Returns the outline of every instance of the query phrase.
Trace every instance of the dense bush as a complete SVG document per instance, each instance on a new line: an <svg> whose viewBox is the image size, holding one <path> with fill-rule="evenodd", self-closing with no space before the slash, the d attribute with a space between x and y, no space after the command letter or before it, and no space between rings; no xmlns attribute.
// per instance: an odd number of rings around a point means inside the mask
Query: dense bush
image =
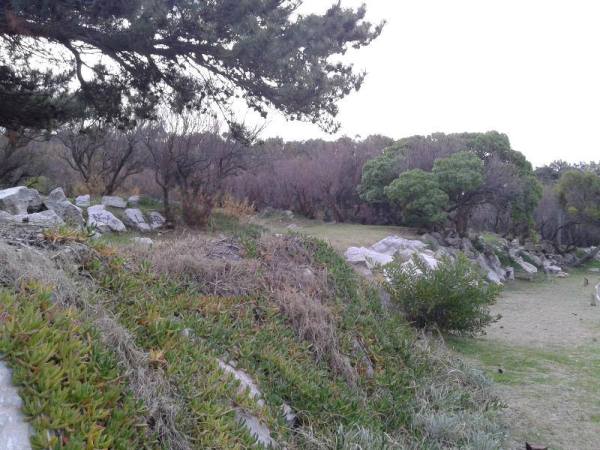
<svg viewBox="0 0 600 450"><path fill-rule="evenodd" d="M498 319L490 314L489 308L495 301L499 293L499 286L487 284L473 265L462 255L455 261L447 259L442 260L436 269L432 269L416 257L411 264L402 265L396 261L385 268L389 279L388 289L392 297L400 306L404 312L408 321L418 328L436 328L443 332L471 335L482 332L486 326Z"/></svg>

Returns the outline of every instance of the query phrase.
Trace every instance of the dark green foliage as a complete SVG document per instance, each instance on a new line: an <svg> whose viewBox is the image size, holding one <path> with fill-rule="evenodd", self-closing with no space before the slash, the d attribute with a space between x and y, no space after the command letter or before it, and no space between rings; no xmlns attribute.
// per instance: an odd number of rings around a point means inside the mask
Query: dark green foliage
<svg viewBox="0 0 600 450"><path fill-rule="evenodd" d="M465 256L460 255L456 261L442 260L436 269L432 269L417 258L413 259L413 264L406 266L394 263L386 267L386 273L390 280L388 287L390 294L403 310L408 321L418 328L435 328L443 332L471 335L483 332L485 327L496 320L490 313L489 308L495 301L501 290L498 286L486 283L478 271Z"/></svg>
<svg viewBox="0 0 600 450"><path fill-rule="evenodd" d="M382 204L392 207L394 202L386 195L386 188L392 185L403 173L416 169L435 174L436 185L428 181L433 197L437 198L440 189L448 195L449 201L444 211L459 233L465 235L474 211L481 207L492 207L497 218L490 220L496 228L492 231L528 234L533 225L533 212L541 198L541 187L533 175L532 166L522 154L512 149L507 136L496 132L487 133L435 134L426 137L417 136L400 140L378 157L370 161L364 166L362 182L359 189L362 199L373 204ZM399 216L409 223L413 214L401 210ZM389 213L392 219L399 214ZM399 191L396 186L390 193ZM497 229L502 224L503 230ZM435 221L428 225L440 223Z"/></svg>
<svg viewBox="0 0 600 450"><path fill-rule="evenodd" d="M125 380L116 368L116 360L100 343L97 334L72 310L63 310L53 305L50 291L31 284L23 292L16 294L6 290L0 290L0 309L2 313L2 325L0 329L0 352L14 371L13 380L18 387L24 402L23 412L33 426L34 432L31 441L34 449L66 449L77 450L85 448L104 449L153 448L147 433L143 411L128 392Z"/></svg>
<svg viewBox="0 0 600 450"><path fill-rule="evenodd" d="M159 103L167 103L179 112L185 108L203 112L225 109L229 113L233 98L243 99L249 107L266 116L269 107L273 107L292 119L309 120L327 129L335 129L336 102L361 86L365 74L355 72L351 65L331 62L331 56L343 54L349 49L366 46L379 35L381 28L365 21L365 7L354 10L335 5L322 15L295 16L299 2L288 0L221 0L205 2L194 0L107 0L85 1L59 0L6 0L0 8L0 45L6 57L0 63L0 69L10 73L0 91L0 103L8 112L15 104L24 111L15 117L0 113L0 126L15 126L14 122L33 127L51 125L50 121L70 118L64 99L72 99L74 104L81 105L80 114L93 113L104 118L126 122L133 117L151 117ZM41 60L55 72L40 73L30 68ZM77 88L68 95L62 95L73 85ZM99 62L98 52L106 58L107 63ZM20 105L15 102L16 96L26 99Z"/></svg>
<svg viewBox="0 0 600 450"><path fill-rule="evenodd" d="M600 226L600 177L592 172L570 171L562 175L557 187L560 202L564 209L573 217L582 223L591 224Z"/></svg>
<svg viewBox="0 0 600 450"><path fill-rule="evenodd" d="M438 224L442 224L447 220L448 195L440 188L435 176L429 172L425 172L419 169L415 169L402 174L388 186L383 190L391 203L400 206L402 216L405 222L410 225L427 227Z"/></svg>

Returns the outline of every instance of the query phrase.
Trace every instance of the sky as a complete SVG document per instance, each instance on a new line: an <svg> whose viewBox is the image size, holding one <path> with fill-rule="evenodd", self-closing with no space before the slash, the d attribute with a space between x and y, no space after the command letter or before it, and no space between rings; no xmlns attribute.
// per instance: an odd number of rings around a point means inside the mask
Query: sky
<svg viewBox="0 0 600 450"><path fill-rule="evenodd" d="M336 136L327 135L314 125L287 121L276 114L271 116L264 132L265 136L280 136L290 140L316 138L333 139L340 135L365 137L371 134L381 134L396 138L440 132L480 132L495 130L508 134L514 148L522 152L537 166L559 159L570 161L600 160L600 142L597 137L600 121L600 1L590 0L341 0L344 7L366 4L368 17L372 22L387 21L383 34L367 48L351 52L344 58L368 74L363 88L340 102L341 132ZM302 12L323 12L334 0L305 0Z"/></svg>

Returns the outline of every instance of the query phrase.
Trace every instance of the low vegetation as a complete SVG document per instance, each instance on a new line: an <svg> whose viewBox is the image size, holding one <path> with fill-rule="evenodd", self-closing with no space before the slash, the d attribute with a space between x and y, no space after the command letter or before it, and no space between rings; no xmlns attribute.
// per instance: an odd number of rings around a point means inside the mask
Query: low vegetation
<svg viewBox="0 0 600 450"><path fill-rule="evenodd" d="M418 328L436 329L442 332L471 335L483 332L488 325L497 319L490 312L489 307L495 302L501 290L497 285L486 282L479 272L465 256L460 255L455 261L443 259L434 270L416 256L409 264L392 263L385 268L386 275L389 279L389 291L392 297L399 305L409 322Z"/></svg>

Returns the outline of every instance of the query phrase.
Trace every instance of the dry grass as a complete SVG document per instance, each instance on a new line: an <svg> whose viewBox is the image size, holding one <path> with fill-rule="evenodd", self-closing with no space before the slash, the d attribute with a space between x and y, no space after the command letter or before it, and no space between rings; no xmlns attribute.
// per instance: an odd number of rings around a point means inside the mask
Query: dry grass
<svg viewBox="0 0 600 450"><path fill-rule="evenodd" d="M234 217L241 220L246 219L256 214L256 210L254 204L249 202L247 199L241 200L236 199L228 194L223 197L220 203L220 208L223 213L228 216Z"/></svg>
<svg viewBox="0 0 600 450"><path fill-rule="evenodd" d="M325 269L316 264L300 238L291 236L277 237L263 237L257 244L258 258L245 258L245 249L233 239L210 240L190 235L167 241L158 242L150 249L130 248L131 252L139 258L146 259L158 274L181 279L195 284L199 290L208 295L221 296L242 296L265 295L277 305L283 316L287 318L298 338L310 343L316 359L326 361L335 373L343 376L350 385L355 385L358 379L357 371L352 366L348 358L341 354L336 331L337 319L327 300L334 296L328 284Z"/></svg>

